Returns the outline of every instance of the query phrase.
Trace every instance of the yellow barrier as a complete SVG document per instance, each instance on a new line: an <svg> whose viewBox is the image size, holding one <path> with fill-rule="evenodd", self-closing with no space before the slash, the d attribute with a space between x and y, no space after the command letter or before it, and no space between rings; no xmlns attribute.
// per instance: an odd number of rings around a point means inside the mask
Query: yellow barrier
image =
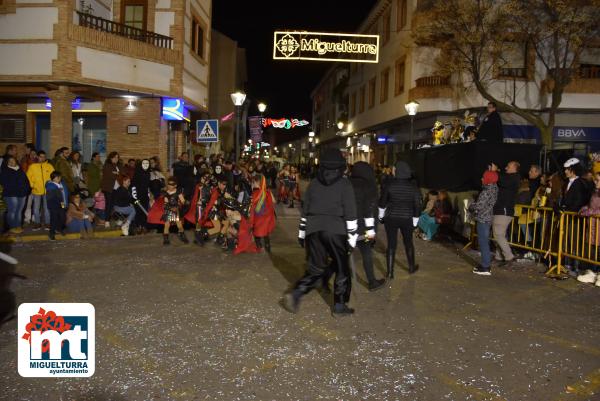
<svg viewBox="0 0 600 401"><path fill-rule="evenodd" d="M552 277L563 277L566 272L565 265L569 265L573 259L590 264L600 265L600 216L584 216L571 212L562 212L557 215L552 208L536 207L528 205L515 205L515 216L509 228L508 237L509 244L513 247L519 248L540 254L544 258L549 259L549 267L545 275ZM475 243L476 235L475 224L472 223L470 241L463 249L467 249Z"/></svg>

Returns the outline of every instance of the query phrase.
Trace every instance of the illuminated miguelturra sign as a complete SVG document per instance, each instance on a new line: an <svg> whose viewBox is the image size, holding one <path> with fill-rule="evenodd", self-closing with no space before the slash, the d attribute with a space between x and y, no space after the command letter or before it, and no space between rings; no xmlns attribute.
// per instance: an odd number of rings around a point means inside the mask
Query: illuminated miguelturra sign
<svg viewBox="0 0 600 401"><path fill-rule="evenodd" d="M280 60L303 60L336 61L378 63L379 35L344 34L340 33L326 33L299 31L275 31L274 36L273 59Z"/></svg>

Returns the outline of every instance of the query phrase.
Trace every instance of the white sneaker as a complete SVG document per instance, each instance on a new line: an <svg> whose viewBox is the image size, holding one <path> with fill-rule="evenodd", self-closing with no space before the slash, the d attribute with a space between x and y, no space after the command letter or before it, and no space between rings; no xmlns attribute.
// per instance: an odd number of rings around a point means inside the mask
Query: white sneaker
<svg viewBox="0 0 600 401"><path fill-rule="evenodd" d="M124 236L128 236L129 232L129 223L127 222L121 226L122 233Z"/></svg>
<svg viewBox="0 0 600 401"><path fill-rule="evenodd" d="M117 226L121 226L125 223L121 220L116 220L115 223Z"/></svg>
<svg viewBox="0 0 600 401"><path fill-rule="evenodd" d="M599 274L595 283L595 286L600 287L600 276Z"/></svg>
<svg viewBox="0 0 600 401"><path fill-rule="evenodd" d="M111 222L107 221L104 223L104 227L106 228L110 228L110 223Z"/></svg>
<svg viewBox="0 0 600 401"><path fill-rule="evenodd" d="M596 285L598 285L597 280L597 274L590 270L587 270L585 274L582 274L577 277L578 282L589 283L596 283Z"/></svg>

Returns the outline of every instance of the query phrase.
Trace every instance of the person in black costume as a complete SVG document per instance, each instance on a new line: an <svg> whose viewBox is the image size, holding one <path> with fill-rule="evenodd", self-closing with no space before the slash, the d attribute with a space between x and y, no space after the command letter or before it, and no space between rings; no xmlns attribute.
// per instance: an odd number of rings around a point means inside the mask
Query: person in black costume
<svg viewBox="0 0 600 401"><path fill-rule="evenodd" d="M146 232L147 214L149 207L150 168L150 161L147 159L143 159L140 164L137 166L133 177L131 189L132 196L134 200L134 205L136 209L135 222L136 229L138 230L138 234Z"/></svg>
<svg viewBox="0 0 600 401"><path fill-rule="evenodd" d="M481 140L489 142L502 143L504 138L503 131L503 127L501 118L496 108L496 104L493 102L489 102L487 106L487 114L479 128L476 135L477 140Z"/></svg>
<svg viewBox="0 0 600 401"><path fill-rule="evenodd" d="M411 274L417 271L418 267L415 263L415 251L413 241L413 231L417 224L422 207L422 200L419 190L411 179L412 173L407 163L402 161L398 161L395 167L395 178L384 188L380 198L379 207L379 219L384 223L388 244L386 253L387 271L387 277L392 280L394 276L394 269L395 255L397 244L397 234L399 228L401 232L408 262L409 272Z"/></svg>
<svg viewBox="0 0 600 401"><path fill-rule="evenodd" d="M582 178L583 168L577 158L571 158L564 163L565 175L568 180L560 206L562 210L570 212L579 212L582 207L588 204L591 195Z"/></svg>
<svg viewBox="0 0 600 401"><path fill-rule="evenodd" d="M329 257L334 261L335 271L334 304L332 312L335 315L350 315L355 311L347 306L351 291L351 281L349 261L349 254L356 245L358 234L356 204L352 184L343 175L346 168L346 161L338 149L328 149L323 153L317 177L310 182L305 194L299 230L299 242L302 247L307 246L307 269L303 277L296 283L291 292L285 294L283 301L284 309L296 314L301 297L316 287L321 285L329 267Z"/></svg>
<svg viewBox="0 0 600 401"><path fill-rule="evenodd" d="M362 256L363 266L368 282L368 290L373 291L382 288L385 283L384 279L376 280L373 268L372 245L374 245L375 235L374 219L377 199L377 188L374 171L368 163L360 161L356 163L352 168L350 180L353 187L356 201L358 222L358 228L359 238L357 244Z"/></svg>

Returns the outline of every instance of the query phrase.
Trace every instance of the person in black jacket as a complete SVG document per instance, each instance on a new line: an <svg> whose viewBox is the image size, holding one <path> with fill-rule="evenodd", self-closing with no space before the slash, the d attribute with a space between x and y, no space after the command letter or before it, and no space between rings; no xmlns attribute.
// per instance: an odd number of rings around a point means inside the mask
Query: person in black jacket
<svg viewBox="0 0 600 401"><path fill-rule="evenodd" d="M7 206L7 213L6 215L8 227L11 233L18 234L22 233L22 213L25 206L26 200L31 191L30 183L24 171L19 166L14 156L9 155L4 158L4 167L0 173L0 183L3 188L3 196Z"/></svg>
<svg viewBox="0 0 600 401"><path fill-rule="evenodd" d="M374 220L377 196L377 189L374 171L368 163L362 161L357 163L352 167L350 181L353 187L356 201L358 224L358 239L357 246L361 253L362 257L363 265L368 282L368 290L373 291L382 288L385 283L384 279L377 280L374 275L372 253L372 248L375 238L375 231Z"/></svg>
<svg viewBox="0 0 600 401"><path fill-rule="evenodd" d="M47 205L50 216L50 222L49 239L54 242L56 232L59 231L64 235L66 219L66 210L68 203L68 191L66 186L62 182L62 177L59 171L53 171L50 176L50 180L46 184L46 189Z"/></svg>
<svg viewBox="0 0 600 401"><path fill-rule="evenodd" d="M149 209L149 203L150 171L150 161L147 159L143 159L138 167L136 167L131 186L131 192L136 211L134 220L137 231L138 229L138 234L146 231L147 216L147 212Z"/></svg>
<svg viewBox="0 0 600 401"><path fill-rule="evenodd" d="M131 179L126 175L119 175L117 179L119 186L117 189L113 191L113 205L114 211L124 216L127 220L121 225L122 234L125 236L129 235L129 229L131 224L135 219L137 213L135 209L132 205L133 200L131 192Z"/></svg>
<svg viewBox="0 0 600 401"><path fill-rule="evenodd" d="M498 196L493 211L494 214L492 228L493 236L497 246L495 259L499 261L510 262L515 258L507 239L507 229L513 220L515 203L520 184L520 177L519 173L520 164L516 161L510 161L505 168L505 173L500 174L498 182ZM491 167L491 171L498 171L498 166L492 162Z"/></svg>
<svg viewBox="0 0 600 401"><path fill-rule="evenodd" d="M312 180L306 190L299 229L299 243L303 248L306 244L308 266L304 275L294 286L291 292L285 294L283 301L284 309L296 314L301 297L316 287L321 285L329 267L329 257L334 261L335 270L334 306L332 311L334 315L350 315L355 311L347 306L350 297L351 283L349 260L349 253L357 244L357 217L355 197L352 185L343 175L346 167L346 161L338 149L326 149L323 154L317 178Z"/></svg>
<svg viewBox="0 0 600 401"><path fill-rule="evenodd" d="M193 166L189 162L189 156L187 152L183 152L180 156L178 161L172 165L172 174L176 179L178 183L178 189L183 191L184 195L187 199L191 198L193 191L195 183L195 179L194 175Z"/></svg>
<svg viewBox="0 0 600 401"><path fill-rule="evenodd" d="M476 139L491 142L499 143L503 142L504 135L503 134L503 127L501 118L496 108L496 104L493 102L489 102L487 106L487 114L480 126L476 135Z"/></svg>
<svg viewBox="0 0 600 401"><path fill-rule="evenodd" d="M392 280L394 276L394 266L397 243L397 238L398 228L401 231L409 268L409 273L412 274L419 269L415 262L415 251L413 241L413 232L418 222L422 207L422 199L419 190L415 184L411 179L412 175L410 168L406 162L400 161L395 166L394 179L390 180L388 185L383 188L379 204L379 217L380 221L384 222L388 244L386 253L387 271L387 277Z"/></svg>
<svg viewBox="0 0 600 401"><path fill-rule="evenodd" d="M571 158L564 163L565 172L568 182L560 205L562 210L570 212L574 212L578 213L582 207L588 204L590 196L588 189L581 176L583 172L583 168L577 158Z"/></svg>

